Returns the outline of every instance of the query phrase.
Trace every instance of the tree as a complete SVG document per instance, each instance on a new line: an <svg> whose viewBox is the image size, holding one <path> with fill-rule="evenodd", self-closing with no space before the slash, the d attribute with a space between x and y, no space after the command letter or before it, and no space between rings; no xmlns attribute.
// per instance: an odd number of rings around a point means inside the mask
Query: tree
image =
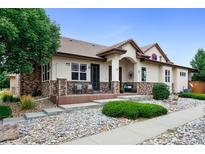
<svg viewBox="0 0 205 154"><path fill-rule="evenodd" d="M8 78L6 77L6 73L4 72L2 73L0 73L0 90L4 88L9 88L10 84L10 82Z"/></svg>
<svg viewBox="0 0 205 154"><path fill-rule="evenodd" d="M8 73L30 73L33 71L34 65L40 65L48 63L53 54L55 54L59 46L59 40L60 36L59 29L58 25L50 21L49 17L45 13L44 9L0 9L0 74L4 71Z"/></svg>
<svg viewBox="0 0 205 154"><path fill-rule="evenodd" d="M197 53L196 54L192 60L191 63L192 67L198 70L196 73L195 72L192 78L192 80L197 81L205 81L205 51L202 49L198 49Z"/></svg>

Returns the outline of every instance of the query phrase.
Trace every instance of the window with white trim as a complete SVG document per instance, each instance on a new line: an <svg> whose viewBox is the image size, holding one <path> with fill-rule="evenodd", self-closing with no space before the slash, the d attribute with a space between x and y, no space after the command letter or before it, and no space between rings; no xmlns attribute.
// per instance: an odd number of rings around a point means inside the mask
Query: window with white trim
<svg viewBox="0 0 205 154"><path fill-rule="evenodd" d="M141 70L141 80L145 82L146 82L146 78L147 72L146 71L146 67L142 67Z"/></svg>
<svg viewBox="0 0 205 154"><path fill-rule="evenodd" d="M45 65L42 65L41 69L42 67L42 81L46 81L50 80L50 72L51 66L50 68L50 63L49 63Z"/></svg>
<svg viewBox="0 0 205 154"><path fill-rule="evenodd" d="M165 70L165 82L170 82L170 70Z"/></svg>
<svg viewBox="0 0 205 154"><path fill-rule="evenodd" d="M182 77L186 77L186 72L180 72L180 76Z"/></svg>
<svg viewBox="0 0 205 154"><path fill-rule="evenodd" d="M72 63L71 66L71 79L74 80L87 80L87 64Z"/></svg>

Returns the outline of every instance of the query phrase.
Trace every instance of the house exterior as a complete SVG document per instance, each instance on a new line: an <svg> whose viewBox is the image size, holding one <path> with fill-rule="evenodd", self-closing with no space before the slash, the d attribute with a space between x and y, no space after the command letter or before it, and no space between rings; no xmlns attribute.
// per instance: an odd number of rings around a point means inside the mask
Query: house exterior
<svg viewBox="0 0 205 154"><path fill-rule="evenodd" d="M109 93L118 94L123 91L127 91L142 95L146 95L151 94L153 85L157 83L165 83L169 86L172 93L177 93L186 89L188 89L188 82L194 69L188 67L176 65L171 61L157 43L151 44L140 48L133 39L129 39L109 47L107 46L91 43L70 38L61 37L61 44L59 50L51 59L49 64L42 66L36 66L32 74L24 74L16 75L16 84L11 84L11 89L16 86L18 95L27 94L40 95L49 97L54 96L65 96L77 94L84 94ZM78 92L79 88L81 92Z"/></svg>

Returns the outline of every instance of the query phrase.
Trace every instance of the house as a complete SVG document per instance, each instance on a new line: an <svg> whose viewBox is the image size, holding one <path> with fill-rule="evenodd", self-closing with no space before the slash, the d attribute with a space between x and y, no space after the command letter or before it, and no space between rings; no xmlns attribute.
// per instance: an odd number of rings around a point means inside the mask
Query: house
<svg viewBox="0 0 205 154"><path fill-rule="evenodd" d="M66 96L80 94L118 94L123 91L133 92L137 94L144 95L151 94L153 85L156 83L166 83L170 88L170 92L177 93L188 88L188 82L194 69L187 67L174 64L160 47L157 43L151 44L140 48L133 39L129 39L108 47L108 46L101 45L78 40L70 38L61 37L60 43L61 43L60 47L56 54L51 59L49 64L42 66L36 66L32 74L25 74L17 75L18 80L16 85L11 85L11 89L16 86L17 91L21 94L29 94L46 96L50 97L57 96Z"/></svg>

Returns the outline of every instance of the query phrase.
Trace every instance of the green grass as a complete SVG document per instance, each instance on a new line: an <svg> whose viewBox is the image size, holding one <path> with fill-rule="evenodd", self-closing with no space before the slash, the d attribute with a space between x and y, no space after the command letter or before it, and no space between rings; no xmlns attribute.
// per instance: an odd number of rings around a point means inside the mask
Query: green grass
<svg viewBox="0 0 205 154"><path fill-rule="evenodd" d="M129 119L146 118L150 118L162 115L167 114L167 109L159 105L153 104L148 104L135 102L129 101L113 101L107 103L103 106L102 113L108 116L113 117L124 117Z"/></svg>
<svg viewBox="0 0 205 154"><path fill-rule="evenodd" d="M191 98L201 100L205 100L205 94L201 94L191 93L181 93L177 96L185 98Z"/></svg>

